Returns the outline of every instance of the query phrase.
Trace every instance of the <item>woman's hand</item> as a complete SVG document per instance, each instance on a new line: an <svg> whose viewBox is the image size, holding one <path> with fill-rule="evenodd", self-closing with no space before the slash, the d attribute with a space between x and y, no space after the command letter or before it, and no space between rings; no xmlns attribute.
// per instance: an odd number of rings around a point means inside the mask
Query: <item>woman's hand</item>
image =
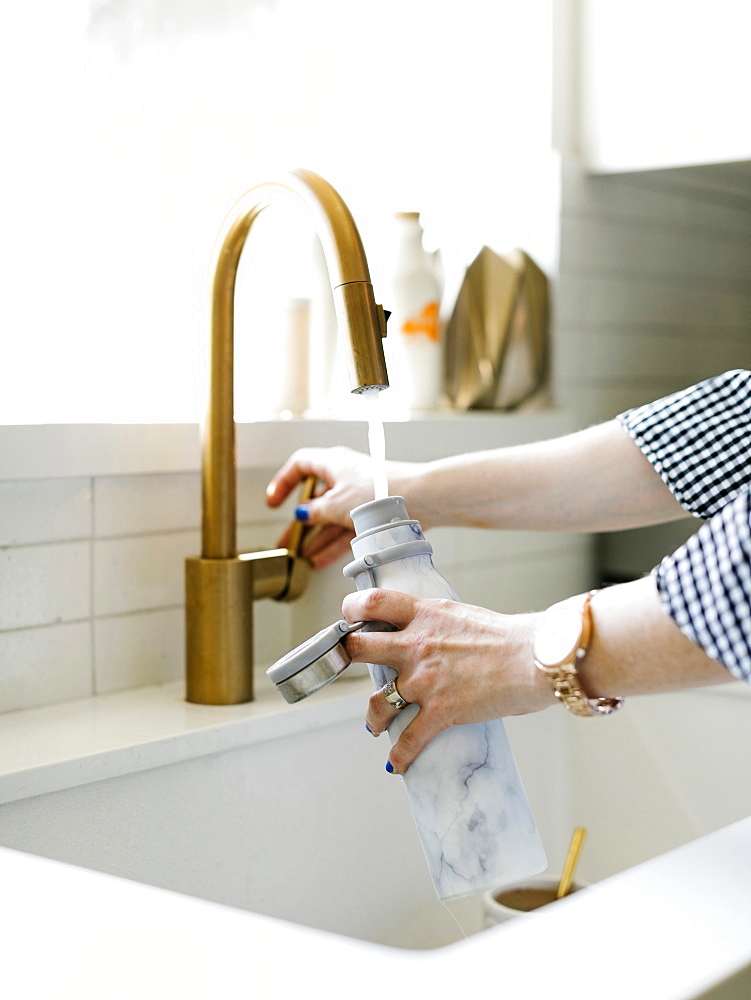
<svg viewBox="0 0 751 1000"><path fill-rule="evenodd" d="M397 686L401 696L421 709L393 746L389 760L394 772L402 775L420 752L440 731L454 725L487 721L505 716L533 712L554 703L553 693L545 677L534 665L532 649L535 615L504 615L478 607L442 599L417 598L392 591L373 589L349 595L343 602L343 614L349 622L380 619L398 626L399 632L354 632L347 637L346 646L354 661L386 664L398 671ZM371 697L365 723L374 735L380 735L398 713L379 691Z"/></svg>
<svg viewBox="0 0 751 1000"><path fill-rule="evenodd" d="M349 551L349 542L355 536L349 511L373 497L373 479L370 459L365 455L343 447L326 449L305 448L294 452L269 483L266 493L267 504L272 507L279 507L307 476L314 475L319 481L315 497L296 511L297 518L319 528L309 534L302 552L315 568L324 568ZM278 542L281 547L286 544L286 532Z"/></svg>
<svg viewBox="0 0 751 1000"><path fill-rule="evenodd" d="M303 553L315 568L322 569L349 552L349 543L354 536L350 512L356 507L374 498L374 487L372 463L368 455L344 447L327 448L306 448L296 451L278 471L267 487L266 499L269 506L278 507L308 475L314 475L320 480L315 497L296 511L297 518L315 526L317 530L310 533L304 545ZM387 467L391 494L402 495L406 478L404 474L409 467L406 463L388 462ZM277 543L283 547L286 543L286 531Z"/></svg>
<svg viewBox="0 0 751 1000"><path fill-rule="evenodd" d="M543 672L534 666L533 643L538 614L506 615L444 599L422 599L375 588L350 595L343 601L343 614L349 622L380 619L398 626L400 632L355 632L346 637L347 648L353 660L386 665L396 669L398 694L421 708L391 749L390 760L394 773L403 773L432 738L451 725L477 722L537 711L555 703L554 692ZM590 602L593 624L589 647L577 670L583 690L592 698L665 692L733 681L730 671L690 640L663 609L654 578L650 576L600 590ZM380 735L398 713L378 691L370 699L366 720L373 735ZM572 598L580 608L584 594Z"/></svg>

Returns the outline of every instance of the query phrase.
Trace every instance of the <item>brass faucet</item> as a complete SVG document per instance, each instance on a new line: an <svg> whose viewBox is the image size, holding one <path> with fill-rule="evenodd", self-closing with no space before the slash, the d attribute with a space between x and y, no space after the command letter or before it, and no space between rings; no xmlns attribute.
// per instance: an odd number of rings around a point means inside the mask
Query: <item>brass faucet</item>
<svg viewBox="0 0 751 1000"><path fill-rule="evenodd" d="M344 201L329 183L311 171L297 170L279 182L264 183L247 191L230 211L216 242L212 262L211 356L207 412L202 431L202 555L186 559L186 672L188 701L203 704L234 704L253 700L253 600L264 597L292 601L306 585L308 564L298 554L299 537L286 549L237 554L234 392L234 303L237 268L251 226L263 209L280 201L300 201L308 208L324 251L334 297L339 328L349 335L352 392L388 385L382 342L386 325L383 309L375 301L366 258L357 227Z"/></svg>

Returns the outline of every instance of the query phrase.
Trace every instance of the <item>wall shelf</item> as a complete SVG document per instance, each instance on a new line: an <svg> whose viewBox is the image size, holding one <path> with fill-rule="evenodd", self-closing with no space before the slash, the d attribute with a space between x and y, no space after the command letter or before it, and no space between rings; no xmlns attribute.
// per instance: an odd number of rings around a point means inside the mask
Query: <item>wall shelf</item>
<svg viewBox="0 0 751 1000"><path fill-rule="evenodd" d="M200 468L200 432L197 424L82 424L74 425L0 425L0 481L81 476L109 476L194 471ZM497 412L442 413L386 423L387 458L403 460L426 460L469 450L477 450L557 436L574 429L571 418L558 409L516 414ZM289 419L237 424L238 465L245 468L277 467L296 447L344 445L367 450L367 423L363 420L339 419Z"/></svg>

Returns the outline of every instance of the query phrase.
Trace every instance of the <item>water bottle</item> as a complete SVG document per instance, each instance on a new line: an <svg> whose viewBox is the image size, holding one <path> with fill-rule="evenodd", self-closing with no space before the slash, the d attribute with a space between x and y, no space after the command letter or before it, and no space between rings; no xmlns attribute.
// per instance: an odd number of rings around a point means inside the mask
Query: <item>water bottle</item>
<svg viewBox="0 0 751 1000"><path fill-rule="evenodd" d="M414 820L438 897L445 901L499 887L543 871L548 866L539 835L501 720L453 727L439 733L409 767L403 779ZM344 568L344 575L354 580L358 590L379 587L421 597L459 598L433 564L431 547L418 522L409 518L403 497L389 497L363 504L350 513L357 533L351 544L355 559ZM412 704L399 712L388 729L393 743L420 709ZM370 663L368 668L377 690L397 676L396 670Z"/></svg>

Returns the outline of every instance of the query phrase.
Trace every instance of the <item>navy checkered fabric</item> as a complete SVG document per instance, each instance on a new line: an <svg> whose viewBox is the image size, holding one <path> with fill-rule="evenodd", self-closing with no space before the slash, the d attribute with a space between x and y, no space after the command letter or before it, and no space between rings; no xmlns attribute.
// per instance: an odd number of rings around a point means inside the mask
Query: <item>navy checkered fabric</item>
<svg viewBox="0 0 751 1000"><path fill-rule="evenodd" d="M751 682L751 426L751 371L731 371L668 397L621 414L618 419L682 506L696 516L709 519L688 541L653 570L663 606L685 634L713 658L723 663L734 676Z"/></svg>

